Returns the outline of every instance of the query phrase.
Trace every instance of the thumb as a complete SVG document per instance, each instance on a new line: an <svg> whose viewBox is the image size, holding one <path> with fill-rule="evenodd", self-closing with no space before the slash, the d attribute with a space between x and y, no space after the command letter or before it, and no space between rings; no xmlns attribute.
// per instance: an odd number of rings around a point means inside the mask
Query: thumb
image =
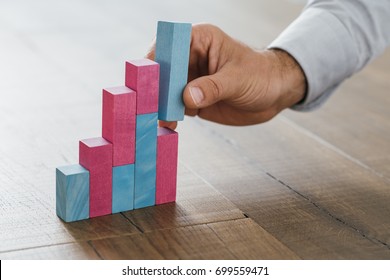
<svg viewBox="0 0 390 280"><path fill-rule="evenodd" d="M147 54L146 53L145 58L149 59L154 61L155 59L155 55L156 41L156 37L154 37L154 38L148 49Z"/></svg>
<svg viewBox="0 0 390 280"><path fill-rule="evenodd" d="M230 97L230 94L228 90L228 78L220 73L215 73L215 74L198 78L188 83L184 90L183 96L183 100L186 106L187 107L192 109L203 108L207 107L218 102L218 101L226 99Z"/></svg>

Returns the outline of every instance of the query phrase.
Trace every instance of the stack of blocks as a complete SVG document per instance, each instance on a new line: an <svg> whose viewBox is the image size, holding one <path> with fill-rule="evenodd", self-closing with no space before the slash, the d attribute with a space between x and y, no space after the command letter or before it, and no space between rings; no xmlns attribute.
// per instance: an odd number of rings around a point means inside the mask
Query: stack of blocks
<svg viewBox="0 0 390 280"><path fill-rule="evenodd" d="M182 99L182 92L187 82L191 28L191 24L183 23L158 22L156 44L155 61L144 59L127 61L125 69L125 85L103 89L102 137L80 140L79 145L79 164L60 167L56 168L56 213L64 221L69 222L176 201L177 162L178 154L178 133L169 129L156 126L158 120L175 121L184 120L184 105Z"/></svg>

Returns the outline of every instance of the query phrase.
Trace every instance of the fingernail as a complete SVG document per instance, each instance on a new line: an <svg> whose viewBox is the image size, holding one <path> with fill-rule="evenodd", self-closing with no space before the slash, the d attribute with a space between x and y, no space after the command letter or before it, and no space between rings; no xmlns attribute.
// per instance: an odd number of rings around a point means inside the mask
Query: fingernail
<svg viewBox="0 0 390 280"><path fill-rule="evenodd" d="M201 104L204 99L204 95L202 91L199 87L190 87L189 91L192 99L196 106L202 105Z"/></svg>

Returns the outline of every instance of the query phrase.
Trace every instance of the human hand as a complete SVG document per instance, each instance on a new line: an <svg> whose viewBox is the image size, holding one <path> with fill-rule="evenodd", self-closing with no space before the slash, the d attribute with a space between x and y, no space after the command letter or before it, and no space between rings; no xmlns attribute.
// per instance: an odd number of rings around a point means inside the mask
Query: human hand
<svg viewBox="0 0 390 280"><path fill-rule="evenodd" d="M290 107L303 99L306 89L306 82L304 74L297 62L286 52L274 49L261 51L257 51L232 38L215 26L207 24L199 24L192 27L188 82L183 93L183 99L185 106L185 114L191 116L198 116L204 119L222 124L239 126L256 124L268 121L284 109ZM177 122L160 122L160 126L166 126L174 129ZM154 44L146 57L154 60Z"/></svg>

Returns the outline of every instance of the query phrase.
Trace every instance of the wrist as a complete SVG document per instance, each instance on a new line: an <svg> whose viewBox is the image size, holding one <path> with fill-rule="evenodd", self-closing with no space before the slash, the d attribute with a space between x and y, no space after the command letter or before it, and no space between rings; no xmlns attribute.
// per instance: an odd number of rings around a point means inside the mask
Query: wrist
<svg viewBox="0 0 390 280"><path fill-rule="evenodd" d="M307 88L307 84L306 77L301 67L297 61L288 53L280 49L272 49L268 50L273 54L275 66L278 74L280 86L280 105L282 109L290 107L303 101L305 97Z"/></svg>

